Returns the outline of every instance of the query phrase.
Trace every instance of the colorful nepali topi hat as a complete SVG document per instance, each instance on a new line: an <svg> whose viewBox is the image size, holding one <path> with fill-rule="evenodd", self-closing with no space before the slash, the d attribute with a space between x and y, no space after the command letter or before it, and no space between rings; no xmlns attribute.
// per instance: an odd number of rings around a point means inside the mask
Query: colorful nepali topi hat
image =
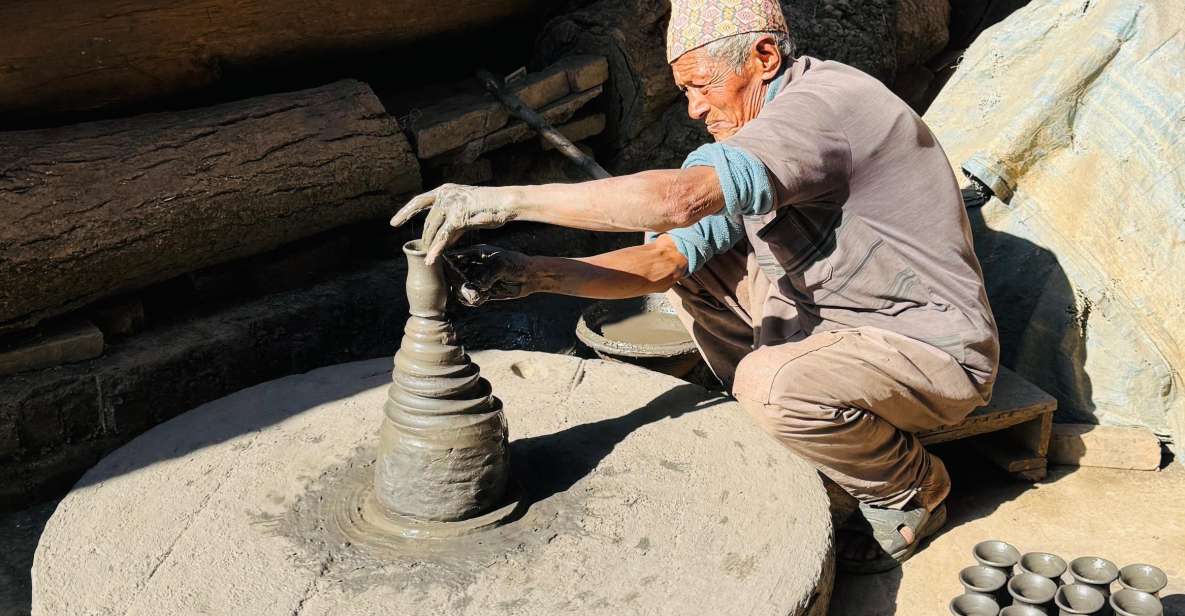
<svg viewBox="0 0 1185 616"><path fill-rule="evenodd" d="M672 0L671 16L667 33L667 63L673 62L686 52L729 36L753 32L789 32L778 0Z"/></svg>

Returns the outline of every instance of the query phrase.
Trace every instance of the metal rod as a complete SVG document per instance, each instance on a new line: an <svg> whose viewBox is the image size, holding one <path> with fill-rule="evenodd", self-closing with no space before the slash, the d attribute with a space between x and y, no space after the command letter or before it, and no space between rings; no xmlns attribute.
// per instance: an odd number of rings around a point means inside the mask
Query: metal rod
<svg viewBox="0 0 1185 616"><path fill-rule="evenodd" d="M477 76L487 90L496 97L515 116L539 133L568 158L595 179L608 178L612 176L592 158L583 152L535 111L528 106L517 96L503 87L503 81L486 70L479 70Z"/></svg>

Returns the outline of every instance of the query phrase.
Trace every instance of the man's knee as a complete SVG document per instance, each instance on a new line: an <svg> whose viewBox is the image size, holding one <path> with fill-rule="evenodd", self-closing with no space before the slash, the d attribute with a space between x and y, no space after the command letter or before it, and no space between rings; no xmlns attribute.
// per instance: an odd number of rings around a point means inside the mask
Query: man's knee
<svg viewBox="0 0 1185 616"><path fill-rule="evenodd" d="M819 333L799 341L760 347L747 355L739 362L733 387L733 396L739 399L745 398L765 404L784 402L811 386L820 357L818 353L840 341L840 337L832 333Z"/></svg>
<svg viewBox="0 0 1185 616"><path fill-rule="evenodd" d="M801 356L787 355L769 347L762 347L745 356L739 363L734 378L732 389L733 395L747 412L766 432L783 439L789 432L794 432L797 425L809 417L792 399L796 391L779 384L789 379L793 380L797 362Z"/></svg>

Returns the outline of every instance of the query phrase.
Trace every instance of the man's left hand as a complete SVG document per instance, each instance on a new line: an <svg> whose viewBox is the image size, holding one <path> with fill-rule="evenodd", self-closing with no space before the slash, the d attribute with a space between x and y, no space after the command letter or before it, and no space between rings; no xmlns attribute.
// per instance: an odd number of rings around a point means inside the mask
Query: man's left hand
<svg viewBox="0 0 1185 616"><path fill-rule="evenodd" d="M480 187L452 184L445 184L433 190L413 198L391 219L391 226L400 227L416 214L426 209L432 208L425 223L422 239L427 263L433 263L438 256L467 230L478 228L492 228L501 226L515 218L514 210L495 187Z"/></svg>
<svg viewBox="0 0 1185 616"><path fill-rule="evenodd" d="M466 249L451 251L444 254L447 273L456 296L463 304L474 307L489 301L516 299L535 292L542 276L537 272L531 272L531 258L520 253L486 245L478 245Z"/></svg>

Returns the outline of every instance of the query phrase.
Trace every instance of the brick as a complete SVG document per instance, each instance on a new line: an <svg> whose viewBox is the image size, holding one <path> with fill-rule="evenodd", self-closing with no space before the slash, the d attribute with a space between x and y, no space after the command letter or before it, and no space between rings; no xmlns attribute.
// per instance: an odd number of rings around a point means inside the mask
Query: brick
<svg viewBox="0 0 1185 616"><path fill-rule="evenodd" d="M599 87L590 91L573 94L551 104L539 111L544 120L553 125L566 122L582 107L602 92ZM516 122L507 127L495 132L486 137L484 151L489 151L525 140L536 134L534 130L523 122Z"/></svg>
<svg viewBox="0 0 1185 616"><path fill-rule="evenodd" d="M528 106L534 109L539 109L570 94L569 79L567 74L562 68L552 67L542 71L526 75L522 80L510 84L510 90Z"/></svg>
<svg viewBox="0 0 1185 616"><path fill-rule="evenodd" d="M558 131L572 142L577 142L602 133L606 126L606 118L604 114L594 114L567 123L557 127ZM544 151L555 148L547 139L540 137L541 146Z"/></svg>
<svg viewBox="0 0 1185 616"><path fill-rule="evenodd" d="M488 95L471 94L450 98L425 110L415 121L411 131L416 144L418 158L429 158L461 146L468 142L482 137L504 126L509 120L509 115L501 104Z"/></svg>
<svg viewBox="0 0 1185 616"><path fill-rule="evenodd" d="M0 352L0 376L41 369L68 363L83 361L101 355L104 347L103 333L88 321L74 320L57 325L51 326L32 339Z"/></svg>
<svg viewBox="0 0 1185 616"><path fill-rule="evenodd" d="M500 103L490 95L482 93L467 93L450 97L423 110L414 121L410 130L416 143L417 155L422 159L431 158L457 148L488 135L504 127L510 120L509 114ZM529 74L509 85L510 90L532 109L539 109L562 99L574 91L589 90L605 80L594 83L600 70L590 56L582 56L574 61L566 60L543 70ZM572 87L573 82L583 86L577 90ZM607 63L603 68L607 77Z"/></svg>
<svg viewBox="0 0 1185 616"><path fill-rule="evenodd" d="M603 56L589 55L574 55L565 57L551 66L564 70L568 78L571 91L578 92L589 90L606 82L609 76L609 67L607 59Z"/></svg>
<svg viewBox="0 0 1185 616"><path fill-rule="evenodd" d="M1160 440L1147 429L1083 424L1054 424L1048 455L1049 461L1054 464L1138 470L1156 470L1160 467L1162 456Z"/></svg>
<svg viewBox="0 0 1185 616"><path fill-rule="evenodd" d="M508 126L467 144L463 147L448 153L433 162L442 166L474 161L483 154L509 145L527 140L538 133L522 121L516 121ZM552 125L565 123L581 108L603 92L599 86L591 90L569 95L539 110L539 115L547 122Z"/></svg>

